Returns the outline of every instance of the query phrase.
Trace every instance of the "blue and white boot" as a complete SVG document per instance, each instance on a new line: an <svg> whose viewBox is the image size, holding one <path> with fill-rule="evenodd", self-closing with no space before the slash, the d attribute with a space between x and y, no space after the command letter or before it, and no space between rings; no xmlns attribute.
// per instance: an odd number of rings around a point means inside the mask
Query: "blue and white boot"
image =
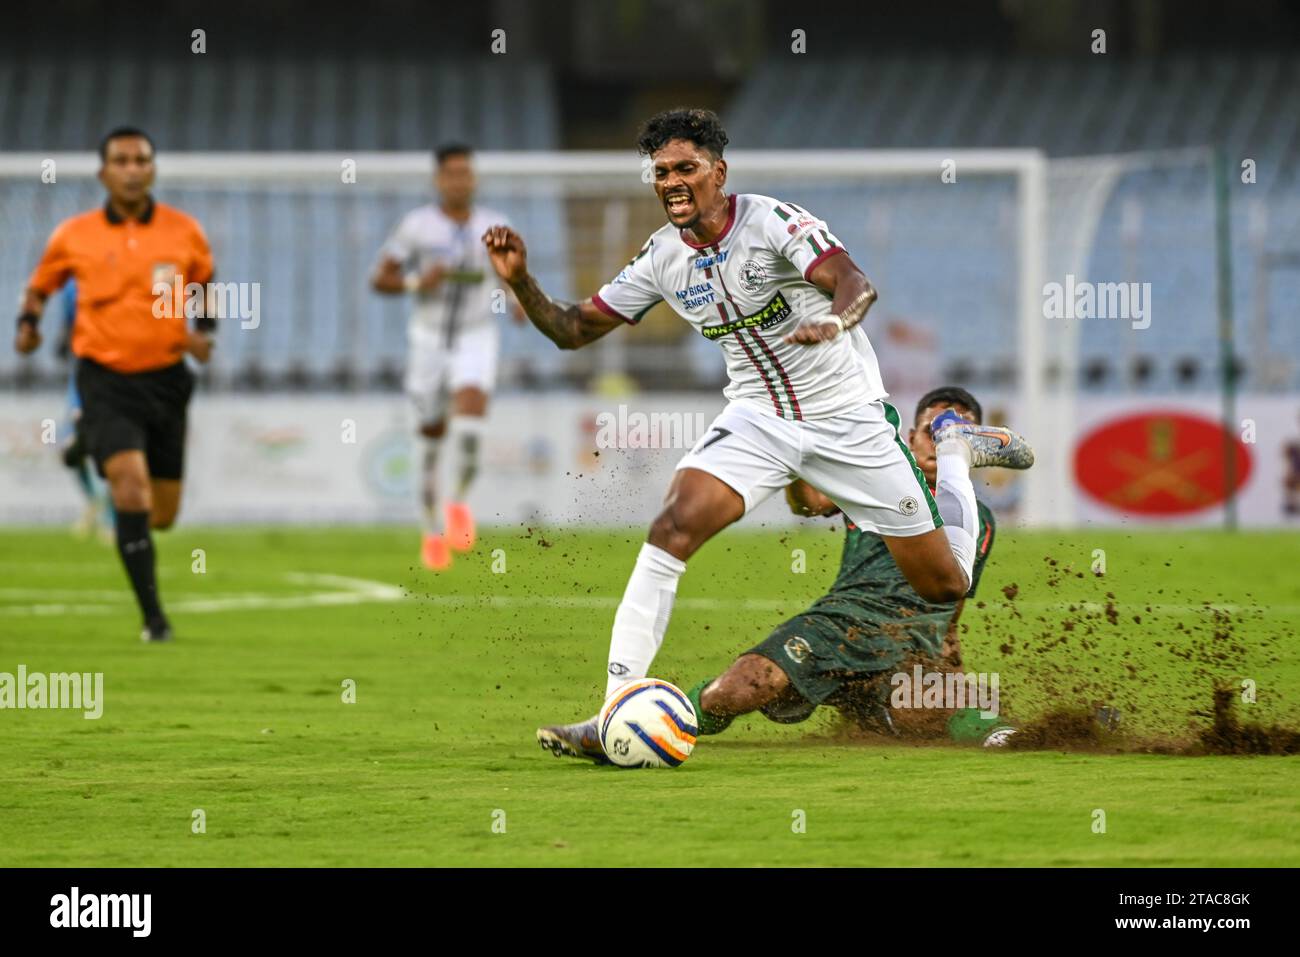
<svg viewBox="0 0 1300 957"><path fill-rule="evenodd" d="M1021 435L1007 428L981 425L966 420L949 408L936 416L931 424L931 433L937 448L946 442L963 441L970 450L970 464L971 468L992 466L1014 469L1027 469L1034 464L1034 450Z"/></svg>

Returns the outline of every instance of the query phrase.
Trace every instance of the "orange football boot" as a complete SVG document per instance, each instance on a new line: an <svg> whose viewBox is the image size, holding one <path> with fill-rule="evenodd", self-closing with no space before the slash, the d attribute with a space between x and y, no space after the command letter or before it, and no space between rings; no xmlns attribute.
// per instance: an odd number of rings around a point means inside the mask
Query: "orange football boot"
<svg viewBox="0 0 1300 957"><path fill-rule="evenodd" d="M465 503L449 502L446 506L445 514L447 531L446 536L451 548L456 551L469 551L473 546L476 539L476 531L472 513Z"/></svg>
<svg viewBox="0 0 1300 957"><path fill-rule="evenodd" d="M448 569L452 561L452 552L447 538L444 534L426 533L423 538L421 556L424 565L431 570L440 571Z"/></svg>

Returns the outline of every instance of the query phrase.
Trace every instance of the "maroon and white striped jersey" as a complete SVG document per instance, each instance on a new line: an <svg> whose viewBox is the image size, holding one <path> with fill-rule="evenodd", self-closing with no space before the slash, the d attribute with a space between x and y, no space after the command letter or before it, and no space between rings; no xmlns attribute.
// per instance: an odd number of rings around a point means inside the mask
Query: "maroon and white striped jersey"
<svg viewBox="0 0 1300 957"><path fill-rule="evenodd" d="M728 399L755 402L769 413L788 419L827 418L886 397L874 351L861 325L828 342L812 345L787 344L783 338L804 322L831 319L831 297L808 281L813 269L825 259L844 250L824 221L798 206L755 194L730 195L728 221L720 237L705 247L692 243L671 222L652 235L635 258L592 299L597 308L634 324L661 299L703 335L722 346L730 381L724 393Z"/></svg>

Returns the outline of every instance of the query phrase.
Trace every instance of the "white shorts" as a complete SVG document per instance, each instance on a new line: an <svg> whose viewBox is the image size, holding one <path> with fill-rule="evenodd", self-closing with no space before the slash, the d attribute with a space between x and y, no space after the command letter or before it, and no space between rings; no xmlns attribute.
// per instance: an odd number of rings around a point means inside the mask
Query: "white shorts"
<svg viewBox="0 0 1300 957"><path fill-rule="evenodd" d="M678 464L676 469L693 468L713 474L741 495L747 513L771 495L799 477L827 496L862 530L902 537L924 534L942 525L928 485L898 432L899 417L891 405L877 400L849 413L819 420L787 420L763 412L743 400L731 402L712 423L711 428Z"/></svg>
<svg viewBox="0 0 1300 957"><path fill-rule="evenodd" d="M499 337L495 326L487 326L461 333L449 350L439 335L411 334L409 338L410 349L405 381L405 389L413 404L421 424L436 422L445 416L450 396L460 388L475 387L491 394L496 380Z"/></svg>

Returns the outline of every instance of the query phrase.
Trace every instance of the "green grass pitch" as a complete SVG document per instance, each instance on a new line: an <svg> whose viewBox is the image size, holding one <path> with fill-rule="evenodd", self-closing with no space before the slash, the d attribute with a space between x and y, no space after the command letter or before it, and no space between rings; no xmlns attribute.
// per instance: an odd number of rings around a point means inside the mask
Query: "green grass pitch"
<svg viewBox="0 0 1300 957"><path fill-rule="evenodd" d="M892 865L1300 865L1300 758L1004 751L846 740L824 714L793 728L745 717L722 737L702 739L691 761L676 771L625 771L554 759L535 746L536 725L585 717L599 704L610 622L643 533L497 530L441 578L416 567L416 536L397 529L227 530L182 527L159 537L160 581L179 639L169 646L146 646L113 549L56 531L0 532L0 672L104 672L104 712L97 721L73 711L1 710L0 865ZM1240 709L1251 720L1300 724L1300 579L1294 574L1295 535L1204 532L1006 533L1001 533L963 636L967 668L1000 673L1005 707L1021 720L1068 698L1114 697L1131 732L1192 737L1216 682L1254 681L1258 700ZM787 533L745 526L722 534L691 561L655 674L686 686L717 671L822 591L834 576L842 535L818 528ZM1096 548L1104 551L1105 577L1090 574ZM346 680L355 681L355 704L342 700ZM1098 808L1105 813L1105 833L1093 832Z"/></svg>

